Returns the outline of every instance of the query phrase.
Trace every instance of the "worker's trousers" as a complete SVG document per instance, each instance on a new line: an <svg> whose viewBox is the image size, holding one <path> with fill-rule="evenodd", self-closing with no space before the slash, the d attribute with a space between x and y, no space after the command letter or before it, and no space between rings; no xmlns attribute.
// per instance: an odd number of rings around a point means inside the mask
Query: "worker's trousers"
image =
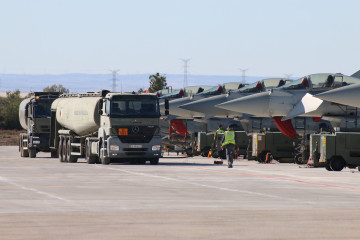
<svg viewBox="0 0 360 240"><path fill-rule="evenodd" d="M235 145L233 144L228 144L224 146L226 149L226 156L228 163L228 167L232 167L233 163L234 156L235 152Z"/></svg>

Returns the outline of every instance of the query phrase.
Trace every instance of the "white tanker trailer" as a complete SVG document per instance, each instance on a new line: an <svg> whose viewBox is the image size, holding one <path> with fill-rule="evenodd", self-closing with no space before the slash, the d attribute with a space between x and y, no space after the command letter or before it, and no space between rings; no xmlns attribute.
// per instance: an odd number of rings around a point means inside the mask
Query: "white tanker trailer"
<svg viewBox="0 0 360 240"><path fill-rule="evenodd" d="M161 140L159 124L160 113L159 108L159 101L157 95L145 94L111 93L108 91L104 90L97 93L73 94L66 94L62 95L52 103L51 110L51 133L50 142L51 148L57 150L60 162L77 162L78 157L84 157L89 164L99 163L108 164L113 160L129 160L132 162L144 163L148 160L152 164L157 164L161 155Z"/></svg>

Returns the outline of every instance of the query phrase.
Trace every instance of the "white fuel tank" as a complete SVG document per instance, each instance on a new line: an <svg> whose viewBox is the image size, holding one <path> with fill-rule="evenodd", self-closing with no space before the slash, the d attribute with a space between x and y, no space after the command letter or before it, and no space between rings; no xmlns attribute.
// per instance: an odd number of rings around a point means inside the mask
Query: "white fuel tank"
<svg viewBox="0 0 360 240"><path fill-rule="evenodd" d="M59 124L64 128L71 130L80 136L90 134L98 130L100 123L99 106L99 102L102 97L62 97L57 99L53 102L51 107L52 111L56 110L56 119Z"/></svg>

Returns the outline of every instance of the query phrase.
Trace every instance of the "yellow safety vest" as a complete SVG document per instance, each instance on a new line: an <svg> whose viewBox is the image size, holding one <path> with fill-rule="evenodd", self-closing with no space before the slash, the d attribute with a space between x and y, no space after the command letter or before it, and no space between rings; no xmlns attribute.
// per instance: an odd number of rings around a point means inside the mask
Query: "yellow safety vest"
<svg viewBox="0 0 360 240"><path fill-rule="evenodd" d="M224 133L224 130L220 129L219 129L215 132L220 133Z"/></svg>
<svg viewBox="0 0 360 240"><path fill-rule="evenodd" d="M225 131L224 136L225 134L225 139L223 144L221 145L224 146L228 144L235 144L233 145L237 144L235 142L235 132L233 131Z"/></svg>

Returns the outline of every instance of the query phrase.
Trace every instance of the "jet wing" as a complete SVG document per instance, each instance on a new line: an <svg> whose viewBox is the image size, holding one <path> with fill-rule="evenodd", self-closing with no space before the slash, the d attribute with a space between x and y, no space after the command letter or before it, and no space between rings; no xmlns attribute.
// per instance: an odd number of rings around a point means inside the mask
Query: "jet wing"
<svg viewBox="0 0 360 240"><path fill-rule="evenodd" d="M298 116L301 115L312 112L317 110L324 101L316 97L315 97L309 93L306 93L302 98L287 115L288 116L283 117L282 120L287 120Z"/></svg>

